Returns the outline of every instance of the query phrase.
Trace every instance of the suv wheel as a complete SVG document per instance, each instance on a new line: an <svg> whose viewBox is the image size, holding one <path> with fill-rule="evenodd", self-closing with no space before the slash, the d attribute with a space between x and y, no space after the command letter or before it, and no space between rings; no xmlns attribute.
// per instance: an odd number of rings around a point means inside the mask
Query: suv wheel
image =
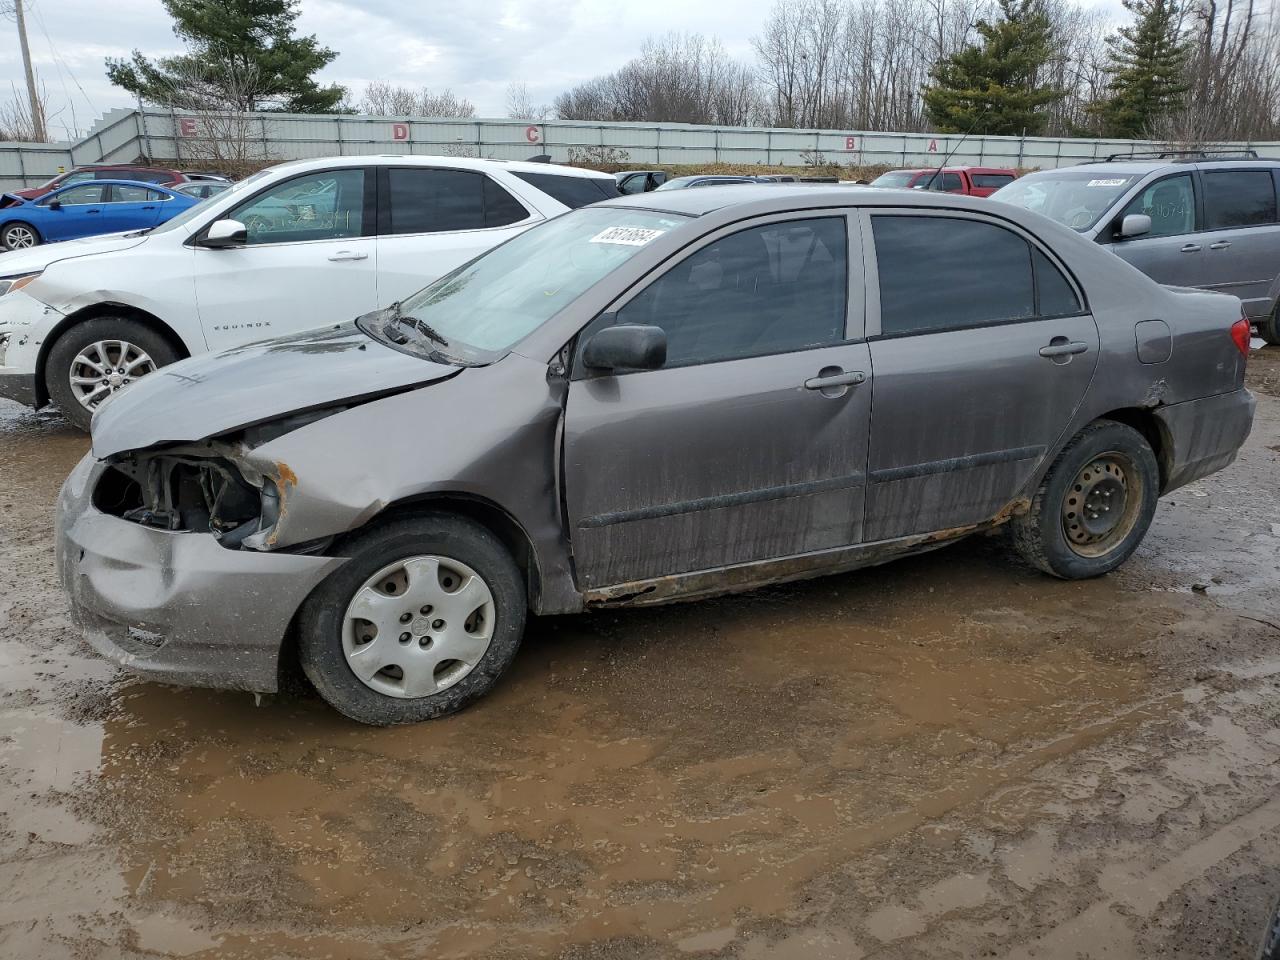
<svg viewBox="0 0 1280 960"><path fill-rule="evenodd" d="M303 670L321 696L340 713L365 724L384 725L415 722L454 713L490 691L515 657L525 626L526 596L520 571L501 542L486 528L465 518L443 513L432 513L375 527L348 544L349 561L324 581L304 604L299 619L299 655Z"/></svg>
<svg viewBox="0 0 1280 960"><path fill-rule="evenodd" d="M1010 530L1014 546L1025 560L1047 573L1070 580L1094 577L1113 571L1131 555L1145 535L1154 515L1159 491L1159 473L1155 455L1145 437L1129 426L1113 421L1098 421L1084 428L1059 454L1034 496L1030 512L1011 521Z"/></svg>
<svg viewBox="0 0 1280 960"><path fill-rule="evenodd" d="M7 250L13 250L30 248L42 243L42 239L38 231L28 224L21 222L14 222L5 226L0 233L0 244Z"/></svg>
<svg viewBox="0 0 1280 960"><path fill-rule="evenodd" d="M45 368L46 387L50 398L72 424L88 432L93 414L103 401L140 378L180 358L179 353L167 338L139 321L122 317L102 316L73 326L59 337L50 351Z"/></svg>
<svg viewBox="0 0 1280 960"><path fill-rule="evenodd" d="M1268 317L1257 321L1258 333L1269 345L1280 345L1280 302L1278 302Z"/></svg>

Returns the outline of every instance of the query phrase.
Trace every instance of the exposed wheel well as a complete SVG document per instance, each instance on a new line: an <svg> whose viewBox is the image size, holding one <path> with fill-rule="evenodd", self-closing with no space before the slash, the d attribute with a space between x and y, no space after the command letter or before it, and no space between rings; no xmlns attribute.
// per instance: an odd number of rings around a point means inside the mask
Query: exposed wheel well
<svg viewBox="0 0 1280 960"><path fill-rule="evenodd" d="M138 308L114 302L103 302L83 308L68 315L51 331L42 344L37 359L35 375L35 405L38 409L49 402L45 371L47 358L54 344L75 324L104 316L114 316L125 317L146 325L165 338L183 359L190 356L190 352L180 336L167 324L156 316Z"/></svg>
<svg viewBox="0 0 1280 960"><path fill-rule="evenodd" d="M1149 408L1122 408L1104 414L1096 419L1115 421L1129 426L1139 432L1151 446L1155 454L1159 466L1161 490L1166 486L1170 472L1172 445L1160 421Z"/></svg>

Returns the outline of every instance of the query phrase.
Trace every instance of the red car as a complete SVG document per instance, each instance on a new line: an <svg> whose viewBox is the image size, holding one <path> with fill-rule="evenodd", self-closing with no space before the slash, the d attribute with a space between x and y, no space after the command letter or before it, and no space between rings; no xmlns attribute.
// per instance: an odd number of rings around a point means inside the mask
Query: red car
<svg viewBox="0 0 1280 960"><path fill-rule="evenodd" d="M1016 179L1017 173L1011 169L968 166L942 168L901 170L889 171L871 182L871 187L910 189L931 189L937 191L985 197Z"/></svg>
<svg viewBox="0 0 1280 960"><path fill-rule="evenodd" d="M57 188L93 179L105 179L137 181L169 186L188 181L186 175L179 171L133 164L87 164L58 175L40 186L10 192L14 195L26 199L36 199Z"/></svg>

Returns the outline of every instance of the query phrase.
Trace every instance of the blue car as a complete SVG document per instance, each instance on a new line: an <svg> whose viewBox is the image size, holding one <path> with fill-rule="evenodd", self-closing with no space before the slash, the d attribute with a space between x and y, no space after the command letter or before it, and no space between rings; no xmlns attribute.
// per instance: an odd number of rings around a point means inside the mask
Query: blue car
<svg viewBox="0 0 1280 960"><path fill-rule="evenodd" d="M199 202L200 198L191 197L159 185L127 180L95 180L64 187L33 200L6 193L0 201L0 247L6 250L24 249L43 243L152 227L164 222Z"/></svg>

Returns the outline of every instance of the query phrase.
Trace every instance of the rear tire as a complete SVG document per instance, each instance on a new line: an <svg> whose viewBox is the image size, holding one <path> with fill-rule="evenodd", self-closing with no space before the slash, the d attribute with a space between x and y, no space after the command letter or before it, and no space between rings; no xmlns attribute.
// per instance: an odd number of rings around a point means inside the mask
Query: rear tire
<svg viewBox="0 0 1280 960"><path fill-rule="evenodd" d="M32 225L19 221L8 223L0 232L0 245L6 250L26 249L39 245L43 242L40 234Z"/></svg>
<svg viewBox="0 0 1280 960"><path fill-rule="evenodd" d="M1050 468L1033 499L1029 512L1012 520L1009 531L1016 551L1029 563L1047 573L1065 579L1082 579L1100 576L1117 568L1136 550L1151 524L1159 493L1159 472L1155 454L1146 439L1132 427L1105 419L1088 425L1067 444Z"/></svg>
<svg viewBox="0 0 1280 960"><path fill-rule="evenodd" d="M361 723L381 726L418 722L455 713L490 691L513 661L523 635L528 600L520 570L502 543L486 527L458 515L434 512L378 525L349 542L343 553L350 558L312 593L301 609L299 620L299 659L304 672L322 698L342 714Z"/></svg>
<svg viewBox="0 0 1280 960"><path fill-rule="evenodd" d="M72 424L82 430L89 431L93 414L102 401L142 377L181 358L180 353L166 337L140 321L118 316L101 316L72 326L59 337L49 352L44 373L47 392L52 401Z"/></svg>
<svg viewBox="0 0 1280 960"><path fill-rule="evenodd" d="M1268 317L1257 321L1258 335L1270 345L1280 345L1280 302L1278 302Z"/></svg>

